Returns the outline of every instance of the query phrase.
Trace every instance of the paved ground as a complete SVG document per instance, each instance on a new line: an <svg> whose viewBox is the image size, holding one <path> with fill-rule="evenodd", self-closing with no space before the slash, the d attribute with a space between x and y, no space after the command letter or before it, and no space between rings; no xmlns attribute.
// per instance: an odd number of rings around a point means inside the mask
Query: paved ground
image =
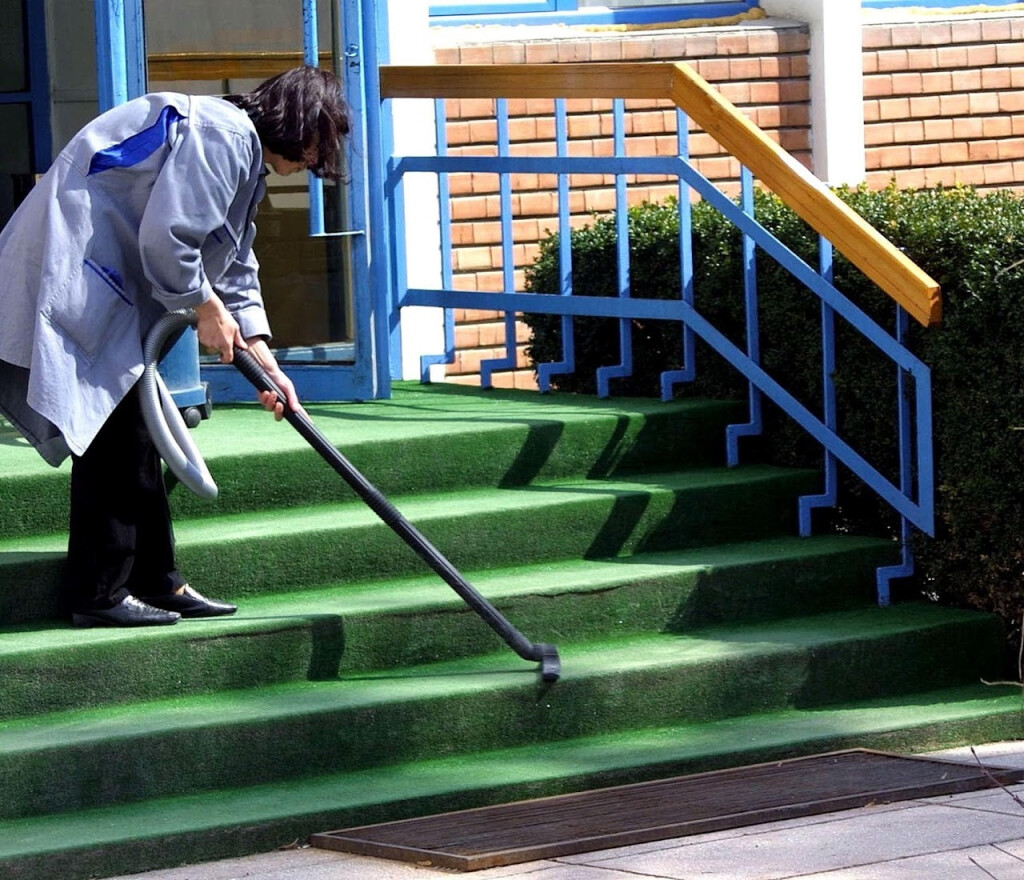
<svg viewBox="0 0 1024 880"><path fill-rule="evenodd" d="M1024 783L1006 791L1000 789L905 802L641 845L468 873L467 880L518 878L525 880L692 880L782 880L792 878L834 880L1024 880L1024 787ZM133 875L133 880L414 880L439 880L460 875L455 872L306 848ZM1024 741L980 746L975 749L979 761L996 766L1024 768ZM942 757L973 763L975 759L969 748L933 753Z"/></svg>

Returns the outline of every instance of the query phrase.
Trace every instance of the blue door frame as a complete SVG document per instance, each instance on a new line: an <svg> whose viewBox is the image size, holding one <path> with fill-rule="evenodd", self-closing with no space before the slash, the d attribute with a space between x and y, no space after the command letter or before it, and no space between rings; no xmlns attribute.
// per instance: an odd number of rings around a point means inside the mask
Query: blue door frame
<svg viewBox="0 0 1024 880"><path fill-rule="evenodd" d="M341 0L339 45L344 47L346 97L353 111L349 176L347 187L350 230L327 232L324 227L322 181L310 176L310 236L347 236L350 244L354 329L352 362L315 364L282 362L303 401L371 399L390 396L390 371L386 348L379 347L380 325L387 326L386 313L378 310L389 298L372 296L370 253L387 251L387 238L377 234L378 244L371 250L370 241L377 199L367 197L367 190L380 175L371 159L380 155L377 127L367 125L365 107L379 105L377 75L367 75L387 54L386 4L365 0ZM146 92L146 62L143 0L94 0L97 43L97 73L101 111ZM253 387L232 366L204 365L200 371L215 403L253 401ZM318 64L317 0L302 0L304 55L307 63ZM182 345L183 357L194 357L195 343Z"/></svg>
<svg viewBox="0 0 1024 880"><path fill-rule="evenodd" d="M32 145L31 162L33 171L40 174L49 166L51 158L50 96L47 60L46 30L42 5L30 2L24 5L25 47L28 72L27 90L0 93L0 104L27 104L30 108L31 141Z"/></svg>

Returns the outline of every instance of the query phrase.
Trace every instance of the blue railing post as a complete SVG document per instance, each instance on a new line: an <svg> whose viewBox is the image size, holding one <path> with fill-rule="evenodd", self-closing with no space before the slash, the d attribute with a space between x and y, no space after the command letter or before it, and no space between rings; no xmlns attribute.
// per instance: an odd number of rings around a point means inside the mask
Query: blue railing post
<svg viewBox="0 0 1024 880"><path fill-rule="evenodd" d="M619 173L615 175L617 292L618 297L625 299L631 297L629 234L629 217L625 174ZM613 378L624 378L632 375L632 319L620 318L619 323L620 360L619 364L597 368L597 395L602 398L610 395L609 381ZM624 101L616 98L613 103L614 157L625 158L625 124Z"/></svg>
<svg viewBox="0 0 1024 880"><path fill-rule="evenodd" d="M559 172L557 179L559 246L559 270L560 274L559 295L569 297L573 296L572 265L572 233L569 197L569 175ZM572 316L564 314L561 318L562 361L537 364L538 389L544 393L550 391L550 379L553 375L571 373L575 371L575 347L574 324ZM568 126L565 99L556 99L554 108L555 118L556 156L562 159L568 155Z"/></svg>
<svg viewBox="0 0 1024 880"><path fill-rule="evenodd" d="M760 364L758 297L756 271L756 245L754 239L745 231L742 237L743 284L745 308L745 328L747 355L753 364ZM731 468L739 464L739 441L741 437L759 435L762 431L761 391L752 382L748 382L748 403L749 419L746 423L727 426L727 463ZM741 206L744 214L754 219L753 174L744 166L741 170Z"/></svg>
<svg viewBox="0 0 1024 880"><path fill-rule="evenodd" d="M835 314L831 306L822 301L821 308L821 320L823 419L825 426L834 433L837 429L836 391L834 378L836 367L835 338ZM821 494L804 496L799 499L799 534L806 537L812 534L812 510L821 507L834 507L837 501L838 481L837 460L825 447L824 452L824 488ZM833 277L833 248L830 242L820 236L819 241L819 273L831 284Z"/></svg>
<svg viewBox="0 0 1024 880"><path fill-rule="evenodd" d="M437 174L439 207L440 275L442 287L446 289L451 287L453 282L452 249L452 229L449 174L443 173ZM452 308L443 308L443 352L439 354L423 355L420 359L420 369L421 383L430 383L430 367L434 365L455 363L455 351L454 317ZM446 156L448 151L446 104L443 99L435 99L434 104L434 120L436 151L438 156Z"/></svg>
<svg viewBox="0 0 1024 880"><path fill-rule="evenodd" d="M913 475L911 428L911 409L907 394L904 369L897 366L898 445L899 453L900 488L907 495L912 491ZM891 581L897 578L908 577L914 573L914 559L912 550L910 525L905 516L900 516L900 540L901 560L898 564L880 567L876 572L877 601L880 606L887 607L891 601ZM909 316L905 310L896 306L896 339L901 345L905 344L909 323Z"/></svg>
<svg viewBox="0 0 1024 880"><path fill-rule="evenodd" d="M515 292L514 239L512 220L511 180L508 173L501 173L499 177L499 196L503 290L508 293ZM493 370L514 369L517 364L516 346L517 322L515 312L506 311L504 321L505 357L483 360L480 366L482 387L491 388ZM497 104L498 144L499 156L509 157L510 147L507 99L498 99Z"/></svg>
<svg viewBox="0 0 1024 880"><path fill-rule="evenodd" d="M904 344L910 315L899 308L895 336L881 327L833 285L833 246L823 238L819 240L819 265L815 270L758 222L754 215L753 174L742 167L740 203L728 197L695 168L688 157L685 116L677 112L679 152L677 156L626 156L623 98L613 99L614 149L612 156L568 156L564 98L555 102L556 148L555 156L509 155L507 99L498 99L498 156L423 156L391 156L385 199L399 199L401 176L410 173L449 173L493 174L499 177L504 291L454 289L452 274L443 272L442 289L401 287L394 309L409 306L495 310L506 314L506 359L485 362L481 369L482 384L489 384L491 370L514 366L514 340L510 328L520 311L561 317L564 360L538 366L538 387L546 391L551 374L571 371L573 354L572 321L578 315L617 320L620 332L621 364L598 368L598 394L607 396L609 379L631 374L631 328L634 320L679 321L682 332L684 368L661 373L662 398L671 400L673 383L694 377L693 348L699 338L748 380L749 422L728 427L728 463L738 462L740 437L761 432L763 398L767 398L823 447L824 492L800 498L800 533L810 534L814 508L835 503L840 463L890 506L901 518L902 564L879 570L879 603L889 602L888 579L911 573L910 538L913 527L934 534L934 480L933 476L930 371ZM840 435L835 386L837 319L875 346L898 370L900 469L898 486ZM813 412L761 365L756 274L758 251L778 264L821 303L822 412ZM630 175L674 176L679 182L680 295L675 299L633 297L631 288L628 195L625 182ZM735 226L742 236L745 345L735 343L696 308L690 203L693 193ZM557 291L522 293L514 291L510 175L552 175L558 182L560 271ZM573 174L615 176L616 296L586 296L573 289L568 180ZM401 251L392 241L390 253L400 260ZM914 403L910 401L909 379L913 380ZM451 267L451 254L444 254L444 265ZM442 212L443 227L451 220ZM396 224L394 240L402 237Z"/></svg>
<svg viewBox="0 0 1024 880"><path fill-rule="evenodd" d="M680 177L677 192L679 216L680 282L682 300L692 306L694 302L694 274L693 259L691 190L684 178ZM666 401L672 400L674 384L693 381L696 376L695 334L689 324L681 323L681 369L664 371L660 376L661 400ZM689 161L689 147L688 116L677 108L676 115L677 147L680 158L685 162Z"/></svg>

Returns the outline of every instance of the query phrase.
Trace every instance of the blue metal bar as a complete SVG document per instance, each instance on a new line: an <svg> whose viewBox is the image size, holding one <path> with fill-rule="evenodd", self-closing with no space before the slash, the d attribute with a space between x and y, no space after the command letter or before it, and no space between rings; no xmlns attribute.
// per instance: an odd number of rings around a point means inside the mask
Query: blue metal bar
<svg viewBox="0 0 1024 880"><path fill-rule="evenodd" d="M534 12L569 11L577 9L578 0L475 0L436 0L429 6L429 15L434 16L446 16L451 15L466 16L510 12Z"/></svg>
<svg viewBox="0 0 1024 880"><path fill-rule="evenodd" d="M8 96L19 102L27 100L31 103L33 170L37 173L43 173L51 163L52 135L50 116L50 96L44 4L38 3L25 3L29 69L29 92Z"/></svg>
<svg viewBox="0 0 1024 880"><path fill-rule="evenodd" d="M305 64L315 67L319 65L319 41L317 0L302 0L304 59ZM323 180L311 173L307 173L307 179L309 199L309 233L313 236L323 235L325 231Z"/></svg>
<svg viewBox="0 0 1024 880"><path fill-rule="evenodd" d="M912 490L913 473L911 431L911 409L907 395L904 370L897 367L898 434L898 442L900 466L900 487L904 494L909 494ZM896 578L908 577L914 573L914 560L912 551L910 526L905 515L901 515L900 529L901 559L898 564L879 567L876 571L877 603L883 607L889 606L891 601L891 581ZM909 326L909 316L905 310L897 305L896 314L897 341L904 343Z"/></svg>
<svg viewBox="0 0 1024 880"><path fill-rule="evenodd" d="M559 245L560 296L573 296L572 267L572 234L569 198L569 175L559 173L557 182ZM571 373L575 370L575 348L574 323L571 316L566 315L561 318L561 328L563 359L557 362L537 364L538 389L543 393L550 391L550 380L553 375ZM568 156L568 125L565 99L555 99L556 153L558 157Z"/></svg>
<svg viewBox="0 0 1024 880"><path fill-rule="evenodd" d="M893 508L909 518L914 525L931 534L931 512L917 504L897 488L859 453L833 431L757 364L752 363L746 354L689 304L679 300L668 301L610 297L582 297L570 299L558 295L489 293L481 291L438 290L410 288L399 305L442 305L539 313L682 320L692 326L695 332L781 408L816 440L835 454L839 461L851 469Z"/></svg>
<svg viewBox="0 0 1024 880"><path fill-rule="evenodd" d="M694 290L692 240L692 210L689 185L680 177L678 185L680 270L681 295L683 300L692 305L694 301ZM683 323L681 338L681 369L662 372L660 376L661 390L661 400L666 401L672 400L674 384L693 381L696 376L696 362L695 339L692 329ZM677 145L679 156L684 162L689 162L688 116L681 110L676 109Z"/></svg>
<svg viewBox="0 0 1024 880"><path fill-rule="evenodd" d="M363 230L348 239L347 261L350 268L354 350L354 362L351 370L326 370L339 384L350 381L357 393L331 392L331 399L362 399L387 396L390 392L390 364L385 343L389 303L388 286L376 287L373 274L378 268L386 279L390 253L377 251L378 257L370 265L370 211L383 216L382 199L366 199L372 174L378 183L382 180L382 136L381 107L375 66L369 68L363 62L363 52L369 41L371 58L376 58L375 29L372 10L364 17L362 0L341 0L338 19L340 45L344 46L345 67L343 75L345 93L352 115L351 154L346 154L347 185L339 195L346 200L347 220L353 230ZM366 77L367 68L373 72L373 77Z"/></svg>
<svg viewBox="0 0 1024 880"><path fill-rule="evenodd" d="M448 174L440 172L437 176L440 218L439 229L440 236L441 282L443 287L450 288L453 284L453 269L450 257L452 250L452 225L450 195L450 179ZM421 383L430 383L430 366L437 364L453 364L455 359L455 345L454 318L452 309L445 307L442 311L444 350L442 354L420 356ZM436 150L439 156L447 155L448 148L446 118L446 103L444 99L434 99L434 117Z"/></svg>
<svg viewBox="0 0 1024 880"><path fill-rule="evenodd" d="M417 171L449 171L549 173L642 173L679 175L706 200L744 233L750 235L758 246L831 307L895 362L912 373L918 382L927 368L842 294L752 218L695 169L677 157L637 158L633 159L578 157L562 159L541 159L534 157L449 157L445 160L423 157L405 157L398 160L394 170L399 174Z"/></svg>
<svg viewBox="0 0 1024 880"><path fill-rule="evenodd" d="M145 46L145 30L142 0L124 0L124 21L126 76L126 85L127 99L132 99L147 93L147 66Z"/></svg>
<svg viewBox="0 0 1024 880"><path fill-rule="evenodd" d="M389 109L382 104L377 72L382 64L387 64L388 3L375 3L360 21L363 53L363 69L371 72L370 76L363 75L363 87L366 98L366 142L364 155L368 157L366 187L371 194L384 194L383 198L369 198L368 216L370 237L370 308L355 312L359 326L357 340L372 339L373 397L389 397L393 368L401 375L401 341L397 298L399 293L392 275L392 233L401 226L393 227L393 216L385 207L393 187L394 169L389 174L386 164L394 151L394 141ZM353 2L348 7L362 7L361 3Z"/></svg>
<svg viewBox="0 0 1024 880"><path fill-rule="evenodd" d="M616 215L617 289L619 298L629 298L631 294L630 285L629 223L627 193L625 174L618 173L615 182ZM609 383L612 378L624 378L632 375L632 322L624 317L619 323L620 362L616 365L597 368L597 396L603 398L609 396ZM625 116L623 99L614 99L613 104L614 157L625 158Z"/></svg>
<svg viewBox="0 0 1024 880"><path fill-rule="evenodd" d="M837 431L836 391L834 377L836 366L835 339L835 314L833 309L823 302L821 306L822 328L822 367L824 424L832 431ZM802 536L810 536L812 532L812 510L821 507L834 507L837 501L838 481L837 463L835 457L825 449L824 458L824 488L822 494L802 496L799 500L799 531ZM833 246L825 238L819 237L819 272L830 284L833 277Z"/></svg>
<svg viewBox="0 0 1024 880"><path fill-rule="evenodd" d="M94 0L99 108L101 112L125 102L128 98L128 86L124 0Z"/></svg>
<svg viewBox="0 0 1024 880"><path fill-rule="evenodd" d="M641 6L633 8L608 9L600 6L577 8L577 3L570 6L559 5L552 11L547 11L550 0L507 0L496 8L493 4L482 5L478 3L455 4L447 3L435 4L430 7L432 25L489 24L522 25L565 24L577 25L612 24L656 24L695 18L716 18L744 13L758 5L758 0L739 0L654 6Z"/></svg>
<svg viewBox="0 0 1024 880"><path fill-rule="evenodd" d="M514 239L512 223L511 192L511 181L508 173L501 173L499 177L499 192L503 289L507 293L515 292L514 263ZM480 363L481 387L491 388L493 370L514 369L517 364L516 344L517 322L514 312L506 311L504 320L505 342L505 357L484 360ZM498 151L500 157L508 157L510 149L507 99L499 99L495 102L498 130Z"/></svg>
<svg viewBox="0 0 1024 880"><path fill-rule="evenodd" d="M404 178L395 178L389 174L392 184L388 198L390 228L395 231L391 239L391 246L394 256L394 261L391 267L392 275L392 289L397 296L408 287L408 276L407 237L405 233L406 208ZM401 328L400 313L393 309L390 316L393 345L391 355L394 360L394 374L400 378L404 371L404 354L401 339Z"/></svg>
<svg viewBox="0 0 1024 880"><path fill-rule="evenodd" d="M832 285L832 247L822 239L817 270L813 269L759 224L753 214L753 180L748 169L741 172L741 198L738 206L690 165L685 140L686 118L678 114L681 143L678 157L629 157L625 155L623 100L615 99L615 151L611 157L570 157L564 147L565 135L556 135L558 146L554 158L509 156L507 146L507 119L499 112L499 154L495 157L398 157L390 167L394 176L415 171L488 173L503 176L502 222L505 289L503 293L453 290L450 280L443 290L405 289L397 305L421 305L499 310L511 321L518 312L560 315L566 327L574 316L585 315L618 319L624 363L598 370L599 395L607 395L609 379L628 367L630 321L638 319L681 321L685 369L663 373L662 397L671 397L671 384L693 373L692 348L697 336L710 345L749 381L750 422L731 428L732 459L738 457L738 437L760 430L762 395L766 395L823 446L825 458L825 492L801 499L801 533L809 533L812 508L834 498L839 463L849 468L900 515L907 536L912 525L932 534L934 527L934 493L931 456L930 371L902 344L908 318L903 310L895 337L880 327ZM901 468L899 488L838 435L835 386L835 317L841 317L893 361L899 373ZM815 414L767 373L760 364L756 270L757 247L782 266L822 301L823 413ZM635 300L630 296L628 222L625 175L658 174L678 176L680 199L680 297L672 300ZM743 237L746 343L741 349L698 312L694 302L690 205L692 190L737 227ZM561 275L557 291L532 294L515 293L510 279L511 203L506 177L514 173L558 174ZM617 296L574 297L571 278L571 240L565 183L570 174L613 174L616 182ZM914 380L916 409L911 408L906 380ZM914 448L911 415L916 417L917 444Z"/></svg>
<svg viewBox="0 0 1024 880"><path fill-rule="evenodd" d="M679 172L680 157L672 156L650 157L617 157L613 156L593 157L483 156L402 156L396 158L396 169L399 173L432 172L468 172L480 174L522 173L533 174L656 174L676 176Z"/></svg>
<svg viewBox="0 0 1024 880"><path fill-rule="evenodd" d="M510 293L467 290L419 288L409 287L399 301L400 306L414 305L439 306L450 303L451 307L561 315L607 317L624 319L629 318L682 321L688 313L682 301L639 298L564 296L556 294Z"/></svg>
<svg viewBox="0 0 1024 880"><path fill-rule="evenodd" d="M934 465L933 452L931 373L926 368L916 373L912 372L915 382L915 392L916 409L914 422L917 437L916 466L917 501L921 509L928 517L924 525L917 526L930 535L934 535L935 531Z"/></svg>
<svg viewBox="0 0 1024 880"><path fill-rule="evenodd" d="M758 306L756 271L756 245L750 234L744 232L742 239L743 280L745 311L745 332L748 358L756 365L760 362ZM746 436L758 436L762 431L761 393L751 381L748 388L748 405L749 419L747 423L729 425L726 430L727 442L727 463L731 468L739 464L739 438ZM744 166L741 170L741 207L744 214L753 219L754 213L753 174Z"/></svg>

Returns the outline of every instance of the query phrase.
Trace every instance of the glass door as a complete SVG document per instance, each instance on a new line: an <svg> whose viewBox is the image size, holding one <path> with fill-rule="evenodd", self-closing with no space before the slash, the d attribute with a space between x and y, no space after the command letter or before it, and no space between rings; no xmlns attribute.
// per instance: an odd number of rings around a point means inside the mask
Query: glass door
<svg viewBox="0 0 1024 880"><path fill-rule="evenodd" d="M0 29L0 132L4 133L0 141L0 229L5 224L32 187L35 173L43 173L50 163L49 98L46 58L46 37L41 4L29 4L24 0L0 0L0 20L5 24Z"/></svg>
<svg viewBox="0 0 1024 880"><path fill-rule="evenodd" d="M310 177L268 175L267 192L257 215L256 253L260 263L262 292L272 328L275 353L304 401L361 399L373 396L372 346L363 327L362 312L370 306L357 292L367 288L364 175L358 161L351 161L346 182L337 185ZM147 91L177 91L193 94L223 94L244 92L269 77L305 61L331 69L344 80L354 118L349 156L361 161L363 72L360 47L359 4L340 0L304 0L303 4L266 0L143 0ZM254 390L233 367L218 365L216 357L202 356L202 379L208 383L213 402L252 401Z"/></svg>

